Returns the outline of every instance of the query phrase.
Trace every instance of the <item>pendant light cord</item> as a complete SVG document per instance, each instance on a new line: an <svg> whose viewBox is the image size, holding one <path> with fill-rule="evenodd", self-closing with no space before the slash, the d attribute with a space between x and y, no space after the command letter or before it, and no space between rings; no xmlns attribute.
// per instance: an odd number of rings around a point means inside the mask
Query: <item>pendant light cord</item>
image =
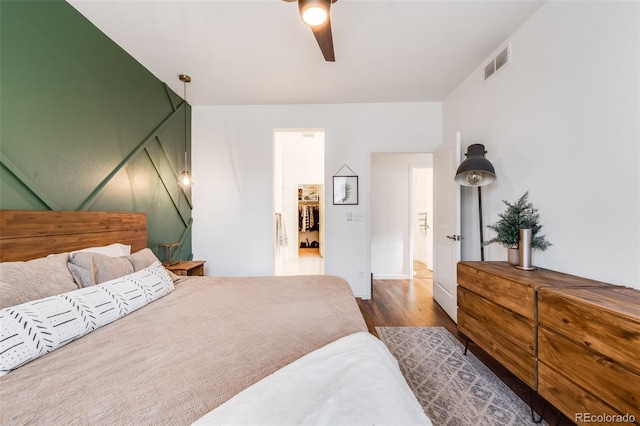
<svg viewBox="0 0 640 426"><path fill-rule="evenodd" d="M188 108L189 106L187 98L187 83L191 82L191 77L185 74L180 74L179 78L183 83L183 93L184 121L184 165L182 173L180 175L179 180L183 186L190 186L193 184L193 180L189 171L188 156L188 146L189 126L188 128L189 121Z"/></svg>
<svg viewBox="0 0 640 426"><path fill-rule="evenodd" d="M186 79L183 83L184 90L183 91L185 106L185 125L184 146L184 166L185 170L188 170L187 157L187 135L188 137L187 120L188 120L187 113L188 113L187 108L188 103L187 102L187 82Z"/></svg>

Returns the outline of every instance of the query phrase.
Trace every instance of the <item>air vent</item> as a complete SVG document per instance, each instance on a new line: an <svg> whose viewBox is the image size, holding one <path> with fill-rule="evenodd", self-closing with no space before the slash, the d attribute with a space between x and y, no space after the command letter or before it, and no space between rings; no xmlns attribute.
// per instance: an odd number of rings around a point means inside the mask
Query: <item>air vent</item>
<svg viewBox="0 0 640 426"><path fill-rule="evenodd" d="M508 42L505 47L492 59L485 65L484 70L484 82L485 82L503 68L511 62L511 46Z"/></svg>

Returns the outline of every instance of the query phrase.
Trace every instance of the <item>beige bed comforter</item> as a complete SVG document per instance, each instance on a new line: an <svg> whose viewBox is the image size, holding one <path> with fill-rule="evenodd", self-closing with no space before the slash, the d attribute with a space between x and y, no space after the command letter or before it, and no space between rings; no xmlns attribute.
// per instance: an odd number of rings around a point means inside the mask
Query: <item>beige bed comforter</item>
<svg viewBox="0 0 640 426"><path fill-rule="evenodd" d="M252 384L306 354L348 334L367 329L348 284L342 278L323 276L298 277L229 278L197 277L185 279L173 293L123 318L24 366L0 378L0 424L189 424Z"/></svg>

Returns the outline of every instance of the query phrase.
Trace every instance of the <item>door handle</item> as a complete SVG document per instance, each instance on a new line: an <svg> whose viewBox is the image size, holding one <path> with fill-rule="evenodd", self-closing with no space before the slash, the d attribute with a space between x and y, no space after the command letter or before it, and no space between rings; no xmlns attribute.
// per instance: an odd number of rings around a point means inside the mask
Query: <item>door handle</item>
<svg viewBox="0 0 640 426"><path fill-rule="evenodd" d="M463 237L459 235L455 235L456 234L452 235L447 235L446 238L456 241L459 241L464 238Z"/></svg>

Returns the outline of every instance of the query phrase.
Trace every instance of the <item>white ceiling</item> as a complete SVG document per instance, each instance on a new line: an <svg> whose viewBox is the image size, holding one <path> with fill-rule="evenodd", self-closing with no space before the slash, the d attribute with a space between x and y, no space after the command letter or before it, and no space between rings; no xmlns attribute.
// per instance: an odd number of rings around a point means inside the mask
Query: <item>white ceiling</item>
<svg viewBox="0 0 640 426"><path fill-rule="evenodd" d="M509 36L543 4L542 0L403 1L397 0L340 0L331 7L331 14L336 63L325 62L311 30L300 21L297 4L276 0L172 0L68 0L72 5L119 45L177 93L183 95L183 86L177 75L185 72L193 78L188 88L188 100L193 105L300 104L378 102L441 101L466 77L506 41Z"/></svg>

